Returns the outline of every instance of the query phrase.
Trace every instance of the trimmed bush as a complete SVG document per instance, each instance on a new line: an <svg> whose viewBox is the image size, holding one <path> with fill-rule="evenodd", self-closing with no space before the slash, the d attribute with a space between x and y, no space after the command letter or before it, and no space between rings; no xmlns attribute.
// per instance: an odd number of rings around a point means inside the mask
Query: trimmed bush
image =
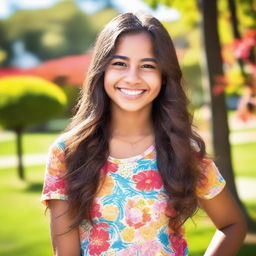
<svg viewBox="0 0 256 256"><path fill-rule="evenodd" d="M27 76L11 76L0 79L0 124L5 128L12 129L16 133L17 141L18 169L19 178L24 179L24 173L22 161L22 134L25 128L31 125L42 123L64 111L67 105L67 98L63 90L53 83L39 77Z"/></svg>
<svg viewBox="0 0 256 256"><path fill-rule="evenodd" d="M0 79L0 124L5 128L13 129L17 127L25 127L43 122L61 113L66 107L67 103L67 99L63 91L58 86L53 83L38 77L28 76L13 76Z"/></svg>

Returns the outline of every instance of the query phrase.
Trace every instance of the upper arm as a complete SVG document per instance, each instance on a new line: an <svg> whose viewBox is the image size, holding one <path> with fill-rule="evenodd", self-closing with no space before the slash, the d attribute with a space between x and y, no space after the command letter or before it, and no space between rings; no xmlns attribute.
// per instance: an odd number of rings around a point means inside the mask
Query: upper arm
<svg viewBox="0 0 256 256"><path fill-rule="evenodd" d="M79 232L78 228L70 229L71 224L73 223L73 219L71 215L67 212L68 204L66 200L49 200L50 218L51 226L50 224L51 232L51 236L54 252L56 256L80 256L80 249Z"/></svg>
<svg viewBox="0 0 256 256"><path fill-rule="evenodd" d="M201 206L213 222L217 228L221 230L221 229L233 224L238 223L245 225L243 216L240 209L232 196L226 187L220 192L220 193L213 198L211 199L205 199L199 198L199 202Z"/></svg>

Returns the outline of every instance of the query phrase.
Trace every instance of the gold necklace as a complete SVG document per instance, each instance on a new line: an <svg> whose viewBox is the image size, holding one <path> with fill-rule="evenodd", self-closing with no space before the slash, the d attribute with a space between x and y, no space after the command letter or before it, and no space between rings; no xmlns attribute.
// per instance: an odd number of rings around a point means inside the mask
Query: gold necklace
<svg viewBox="0 0 256 256"><path fill-rule="evenodd" d="M122 139L121 140L119 136L114 136L117 138L121 141L122 141L131 145L132 146L136 145L137 144L142 141L148 137L152 135L153 134L149 134L145 135L141 138L135 141L133 141L133 142Z"/></svg>

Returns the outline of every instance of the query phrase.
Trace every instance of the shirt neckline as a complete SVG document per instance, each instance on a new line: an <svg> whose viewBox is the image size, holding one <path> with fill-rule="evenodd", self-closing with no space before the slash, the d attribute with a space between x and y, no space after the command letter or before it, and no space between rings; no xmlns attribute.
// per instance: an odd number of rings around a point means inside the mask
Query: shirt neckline
<svg viewBox="0 0 256 256"><path fill-rule="evenodd" d="M117 158L110 156L108 156L108 161L116 163L120 163L135 162L141 159L147 155L148 155L152 152L153 152L155 148L154 145L152 145L148 147L145 151L140 154L133 156L132 156L128 158Z"/></svg>

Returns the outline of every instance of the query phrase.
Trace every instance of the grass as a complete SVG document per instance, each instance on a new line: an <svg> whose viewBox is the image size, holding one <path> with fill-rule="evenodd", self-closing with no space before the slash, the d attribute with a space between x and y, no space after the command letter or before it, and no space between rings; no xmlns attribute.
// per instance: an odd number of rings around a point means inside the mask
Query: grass
<svg viewBox="0 0 256 256"><path fill-rule="evenodd" d="M24 154L25 154L46 153L50 144L54 139L57 135L57 133L49 133L51 134L43 133L25 133L23 137L23 148ZM5 155L12 155L16 153L15 136L14 138L14 134L10 139L2 141L0 141L0 155L4 156Z"/></svg>
<svg viewBox="0 0 256 256"><path fill-rule="evenodd" d="M26 168L28 182L23 182L18 180L15 168L1 169L0 172L0 192L1 196L0 201L1 206L0 217L1 221L0 230L0 255L11 256L18 255L31 256L35 255L40 256L44 256L51 255L51 249L50 244L48 222L47 218L44 214L44 208L39 201L42 185L44 166L34 166Z"/></svg>
<svg viewBox="0 0 256 256"><path fill-rule="evenodd" d="M256 178L256 169L255 171L256 161L255 155L256 149L256 141L251 143L238 144L232 145L232 156L233 164L236 176L241 177L241 176L245 177Z"/></svg>

